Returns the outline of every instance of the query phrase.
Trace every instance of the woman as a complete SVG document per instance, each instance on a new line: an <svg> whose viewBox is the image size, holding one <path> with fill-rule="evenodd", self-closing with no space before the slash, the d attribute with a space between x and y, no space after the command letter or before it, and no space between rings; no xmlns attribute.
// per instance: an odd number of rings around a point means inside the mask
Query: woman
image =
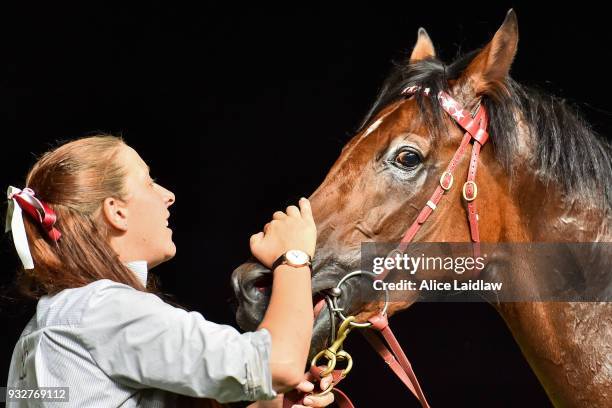
<svg viewBox="0 0 612 408"><path fill-rule="evenodd" d="M96 136L73 141L45 154L30 170L24 191L13 188L9 190L9 213L15 246L25 268L18 274L18 283L24 293L38 300L36 313L24 330L14 350L9 374L8 387L27 389L39 387L69 387L69 406L92 407L174 406L176 394L205 398L220 402L270 400L274 402L257 402L249 407L281 406L280 394L294 388L310 392L314 385L305 380L302 370L306 362L313 321L309 266L276 262L270 305L257 331L241 334L231 327L210 322L197 312L187 312L163 302L147 284L149 269L172 258L176 250L168 224L169 208L175 201L174 194L151 180L148 167L136 152L115 136ZM253 235L250 240L251 252L269 268L289 250L314 255L316 231L308 200L300 199L299 208L290 205L285 212L277 211L261 233ZM334 398L330 394L304 402L311 406L327 406ZM21 400L8 406L32 406L37 401Z"/></svg>

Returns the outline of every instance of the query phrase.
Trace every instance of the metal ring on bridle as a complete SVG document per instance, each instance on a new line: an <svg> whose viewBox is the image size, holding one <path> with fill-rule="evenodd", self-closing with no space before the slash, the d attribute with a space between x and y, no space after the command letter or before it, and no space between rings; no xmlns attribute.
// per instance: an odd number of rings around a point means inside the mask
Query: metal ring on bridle
<svg viewBox="0 0 612 408"><path fill-rule="evenodd" d="M336 288L341 290L341 285L347 280L355 276L362 275L368 275L376 279L379 275L372 272L362 271L355 271L346 275L337 283ZM337 300L341 295L341 294L332 298L332 302L334 307L334 311L338 314L343 321L347 319L347 318L342 311L342 308L338 307ZM381 311L382 314L386 314L388 307L389 299L389 295L388 291L385 286L384 292L385 294L385 303ZM350 326L361 328L365 328L369 327L373 324L369 322L358 323L360 322L350 322Z"/></svg>

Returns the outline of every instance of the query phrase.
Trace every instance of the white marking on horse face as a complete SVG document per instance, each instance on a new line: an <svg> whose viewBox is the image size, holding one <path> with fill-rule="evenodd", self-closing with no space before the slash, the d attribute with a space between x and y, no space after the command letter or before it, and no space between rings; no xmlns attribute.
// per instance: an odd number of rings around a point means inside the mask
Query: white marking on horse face
<svg viewBox="0 0 612 408"><path fill-rule="evenodd" d="M383 118L380 118L371 125L366 131L364 135L364 137L366 136L378 128L381 123L383 122Z"/></svg>
<svg viewBox="0 0 612 408"><path fill-rule="evenodd" d="M361 138L365 138L367 136L375 130L382 124L384 119L391 114L401 107L406 101L407 100L402 100L399 104L389 111L384 114L377 120L365 131L361 137Z"/></svg>

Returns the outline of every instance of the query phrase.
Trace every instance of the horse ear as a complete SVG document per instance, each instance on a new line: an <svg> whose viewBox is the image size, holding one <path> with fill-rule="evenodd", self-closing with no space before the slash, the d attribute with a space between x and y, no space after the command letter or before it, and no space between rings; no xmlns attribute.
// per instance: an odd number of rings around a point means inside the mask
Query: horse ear
<svg viewBox="0 0 612 408"><path fill-rule="evenodd" d="M411 55L410 59L410 63L414 62L430 57L435 57L435 50L432 42L430 38L425 29L421 27L418 31L417 41Z"/></svg>
<svg viewBox="0 0 612 408"><path fill-rule="evenodd" d="M493 96L508 92L505 84L505 80L509 73L511 65L517 51L518 39L518 23L516 13L510 8L503 23L487 46L480 51L463 73L461 82L466 83L475 96L479 96L485 94Z"/></svg>

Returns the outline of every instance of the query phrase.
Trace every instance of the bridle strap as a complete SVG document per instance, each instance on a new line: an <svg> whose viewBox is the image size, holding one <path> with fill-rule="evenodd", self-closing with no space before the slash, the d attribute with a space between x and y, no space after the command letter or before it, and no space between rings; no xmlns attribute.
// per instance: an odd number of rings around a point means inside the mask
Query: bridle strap
<svg viewBox="0 0 612 408"><path fill-rule="evenodd" d="M420 402L422 408L431 408L423 392L409 360L403 350L399 342L390 328L386 315L382 314L377 314L368 320L372 324L371 328L381 333L384 342L373 332L369 330L362 330L360 331L367 340L402 382ZM333 370L331 374L333 386L334 400L339 408L354 408L354 405L348 396L335 386L344 379L343 370ZM284 395L283 408L290 408L294 405L303 405L303 401L307 394L294 390ZM310 372L313 378L320 378L321 373L325 367L312 366Z"/></svg>
<svg viewBox="0 0 612 408"><path fill-rule="evenodd" d="M386 315L382 314L378 314L368 319L372 324L372 328L380 332L387 345L375 334L370 331L361 331L363 335L404 384L420 402L422 408L430 408L426 398L423 392L410 362L403 350L399 342L390 328Z"/></svg>
<svg viewBox="0 0 612 408"><path fill-rule="evenodd" d="M454 181L453 173L471 139L470 135L466 133L463 138L459 147L440 178L439 184L428 200L426 205L422 209L416 219L408 229L400 241L399 249L402 251L406 249L408 245L413 239L422 226L437 207L439 203L444 195L445 191L449 190L452 186Z"/></svg>
<svg viewBox="0 0 612 408"><path fill-rule="evenodd" d="M470 115L463 107L448 94L441 91L438 95L438 100L443 108L465 132L460 144L440 178L439 183L435 190L416 218L404 234L397 248L392 252L405 250L440 202L445 193L452 188L454 180L453 173L463 156L468 145L473 142L467 177L462 189L462 195L467 204L468 223L475 257L480 255L479 217L475 201L478 191L476 180L477 169L481 147L485 144L489 137L487 130L488 126L488 117L485 107L479 103L474 115ZM422 408L430 408L410 363L400 344L389 326L386 315L378 314L369 319L372 328L380 332L387 345L374 333L367 331L362 331L363 335L398 377L420 402ZM293 405L303 402L304 393L291 392L285 395L283 408L289 408ZM340 408L354 408L353 404L344 393L334 387L335 399ZM409 86L401 93L410 96L421 90L421 86ZM342 370L336 370L332 373L334 385L340 382L343 378L340 374ZM312 367L311 372L317 379L322 369L318 367ZM385 268L377 279L383 280L390 271ZM429 97L430 88L424 88L423 93Z"/></svg>
<svg viewBox="0 0 612 408"><path fill-rule="evenodd" d="M404 234L398 246L394 251L404 252L410 243L438 205L445 193L452 188L454 181L454 172L468 145L473 141L472 149L467 178L462 188L463 197L467 204L468 224L475 257L480 256L480 249L479 218L475 201L477 193L476 175L480 150L489 137L487 130L488 124L488 117L485 107L479 103L474 115L470 115L459 103L446 92L441 91L438 95L438 100L441 106L465 132L460 144L440 178L438 185L416 218ZM406 87L402 93L407 96L411 96L422 88L418 86ZM386 268L379 276L380 281L384 279L389 272ZM425 88L422 93L429 95L429 88Z"/></svg>
<svg viewBox="0 0 612 408"><path fill-rule="evenodd" d="M489 138L488 129L488 117L485 107L479 103L474 115L467 114L465 109L447 93L441 91L438 95L438 100L443 108L465 132L460 144L439 180L439 184L404 235L395 251L405 251L422 226L437 207L445 192L451 190L454 180L454 171L464 154L469 143L473 142L467 177L462 189L463 198L467 203L468 222L475 258L480 255L479 217L475 201L478 193L476 179L480 150ZM385 315L377 315L370 319L372 327L379 330L388 344L389 348L373 333L363 332L365 337L400 379L419 400L423 408L430 408L410 363L403 350L389 326ZM411 96L422 88L413 86L405 89L403 93ZM385 269L379 276L380 281L384 279L390 270ZM429 88L425 88L424 94L429 96Z"/></svg>
<svg viewBox="0 0 612 408"><path fill-rule="evenodd" d="M459 146L445 170L441 175L439 184L434 192L413 223L408 229L401 240L399 249L403 251L414 238L416 234L437 206L446 191L451 190L454 179L453 172L461 159L468 144L473 140L473 145L467 179L463 187L463 196L468 204L468 217L471 240L476 243L480 242L478 223L478 215L474 201L477 195L476 174L480 149L489 138L487 130L488 124L488 118L485 107L479 104L475 116L470 115L448 94L441 91L438 95L438 99L443 109L454 119L456 123L464 129L465 133ZM421 88L409 87L402 93L407 94L415 92ZM429 95L428 91L424 94Z"/></svg>

